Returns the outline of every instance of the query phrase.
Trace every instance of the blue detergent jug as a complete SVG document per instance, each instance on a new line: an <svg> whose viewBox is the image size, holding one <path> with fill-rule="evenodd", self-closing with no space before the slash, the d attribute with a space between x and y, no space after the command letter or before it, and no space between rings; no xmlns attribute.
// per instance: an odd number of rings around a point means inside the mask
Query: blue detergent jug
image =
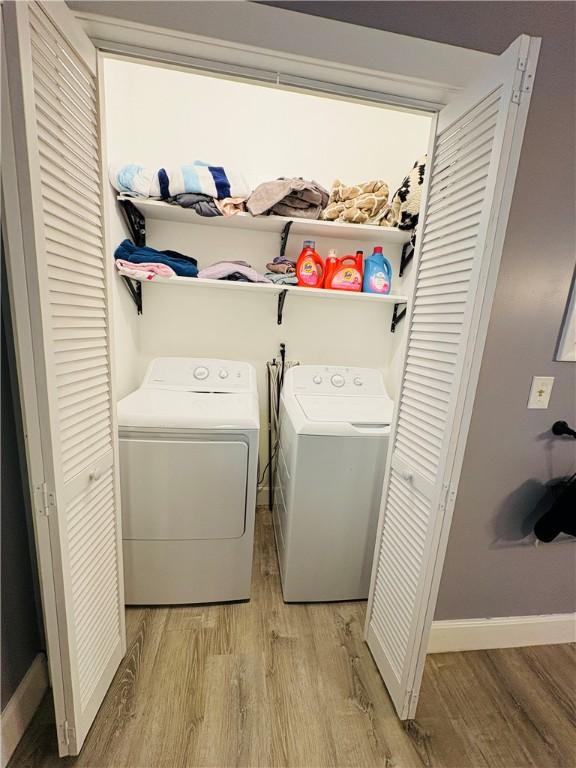
<svg viewBox="0 0 576 768"><path fill-rule="evenodd" d="M365 259L363 281L363 292L383 294L388 294L391 292L392 280L392 268L390 262L383 255L381 246L375 246L372 254Z"/></svg>

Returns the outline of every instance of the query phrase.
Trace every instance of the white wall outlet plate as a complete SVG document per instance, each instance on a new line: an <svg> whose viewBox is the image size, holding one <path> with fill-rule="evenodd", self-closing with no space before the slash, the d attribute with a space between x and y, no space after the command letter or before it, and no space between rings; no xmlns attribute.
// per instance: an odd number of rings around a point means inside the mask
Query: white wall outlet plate
<svg viewBox="0 0 576 768"><path fill-rule="evenodd" d="M554 381L554 377L544 376L533 376L527 407L530 409L544 409L548 408L551 393Z"/></svg>

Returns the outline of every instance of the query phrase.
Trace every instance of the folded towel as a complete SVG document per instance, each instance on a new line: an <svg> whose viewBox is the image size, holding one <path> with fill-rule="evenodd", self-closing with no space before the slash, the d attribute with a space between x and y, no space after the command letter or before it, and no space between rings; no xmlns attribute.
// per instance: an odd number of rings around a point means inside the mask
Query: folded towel
<svg viewBox="0 0 576 768"><path fill-rule="evenodd" d="M321 185L314 181L308 181L301 178L280 178L276 180L262 183L254 190L248 199L246 204L249 211L253 215L271 214L292 217L299 217L317 219L328 201L328 192Z"/></svg>
<svg viewBox="0 0 576 768"><path fill-rule="evenodd" d="M136 265L129 261L117 258L115 264L119 274L132 278L143 280L152 280L155 276L166 277L171 277L176 274L172 268L166 264L142 262Z"/></svg>
<svg viewBox="0 0 576 768"><path fill-rule="evenodd" d="M285 285L298 285L298 280L295 274L280 274L273 272L266 272L264 276L272 282L276 284Z"/></svg>
<svg viewBox="0 0 576 768"><path fill-rule="evenodd" d="M379 216L386 208L389 194L388 185L383 181L377 180L350 186L344 185L340 180L336 180L333 185L328 204L322 214L322 219L352 223L380 223Z"/></svg>
<svg viewBox="0 0 576 768"><path fill-rule="evenodd" d="M170 250L158 251L148 246L138 247L129 239L125 239L116 249L114 255L115 259L120 259L134 264L147 263L165 264L172 269L177 276L196 277L198 273L197 260L191 257Z"/></svg>
<svg viewBox="0 0 576 768"><path fill-rule="evenodd" d="M295 274L295 268L294 264L290 262L284 263L278 263L275 261L266 264L266 267L269 272L277 274Z"/></svg>
<svg viewBox="0 0 576 768"><path fill-rule="evenodd" d="M155 170L136 164L114 165L110 166L110 180L115 189L122 194L145 197L166 199L185 193L205 194L217 199L233 198L238 197L247 198L250 192L242 175L229 169L200 161L195 161L190 164L182 165L176 168L162 168Z"/></svg>

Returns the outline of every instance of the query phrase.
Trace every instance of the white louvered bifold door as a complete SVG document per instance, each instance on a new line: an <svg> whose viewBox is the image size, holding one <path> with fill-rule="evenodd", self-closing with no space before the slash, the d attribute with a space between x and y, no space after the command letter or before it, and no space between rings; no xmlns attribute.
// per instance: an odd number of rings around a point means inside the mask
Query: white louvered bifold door
<svg viewBox="0 0 576 768"><path fill-rule="evenodd" d="M63 3L4 3L9 71L10 95L29 309L44 476L34 479L37 518L46 518L50 561L41 542L40 572L45 597L52 581L54 602L44 598L50 668L55 698L60 754L76 754L80 748L125 651L125 638L115 416L111 379L110 321L108 295L108 269L104 245L96 51ZM14 286L13 295L22 298L22 286ZM43 529L38 521L37 542Z"/></svg>
<svg viewBox="0 0 576 768"><path fill-rule="evenodd" d="M539 43L523 36L492 64L488 72L439 113L427 171L423 208L417 239L415 291L409 319L405 363L390 445L366 625L366 638L400 718L414 716L452 512L513 189Z"/></svg>

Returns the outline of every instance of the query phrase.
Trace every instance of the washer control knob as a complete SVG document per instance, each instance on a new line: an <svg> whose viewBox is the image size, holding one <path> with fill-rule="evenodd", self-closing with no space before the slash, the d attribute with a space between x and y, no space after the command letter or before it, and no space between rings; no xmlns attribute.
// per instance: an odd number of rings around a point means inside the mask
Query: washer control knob
<svg viewBox="0 0 576 768"><path fill-rule="evenodd" d="M313 383L317 384L318 385L322 383L322 377L319 375L315 375L313 378Z"/></svg>
<svg viewBox="0 0 576 768"><path fill-rule="evenodd" d="M331 378L331 382L334 387L340 388L344 386L345 382L345 380L343 376L339 374L334 374Z"/></svg>
<svg viewBox="0 0 576 768"><path fill-rule="evenodd" d="M359 377L355 377L353 380L354 385L358 386L362 386L363 384L363 380Z"/></svg>
<svg viewBox="0 0 576 768"><path fill-rule="evenodd" d="M229 375L229 374L228 370L224 369L221 369L218 374L220 379L227 379Z"/></svg>
<svg viewBox="0 0 576 768"><path fill-rule="evenodd" d="M193 374L195 379L200 380L205 380L209 375L209 369L203 366L199 366L194 370Z"/></svg>

